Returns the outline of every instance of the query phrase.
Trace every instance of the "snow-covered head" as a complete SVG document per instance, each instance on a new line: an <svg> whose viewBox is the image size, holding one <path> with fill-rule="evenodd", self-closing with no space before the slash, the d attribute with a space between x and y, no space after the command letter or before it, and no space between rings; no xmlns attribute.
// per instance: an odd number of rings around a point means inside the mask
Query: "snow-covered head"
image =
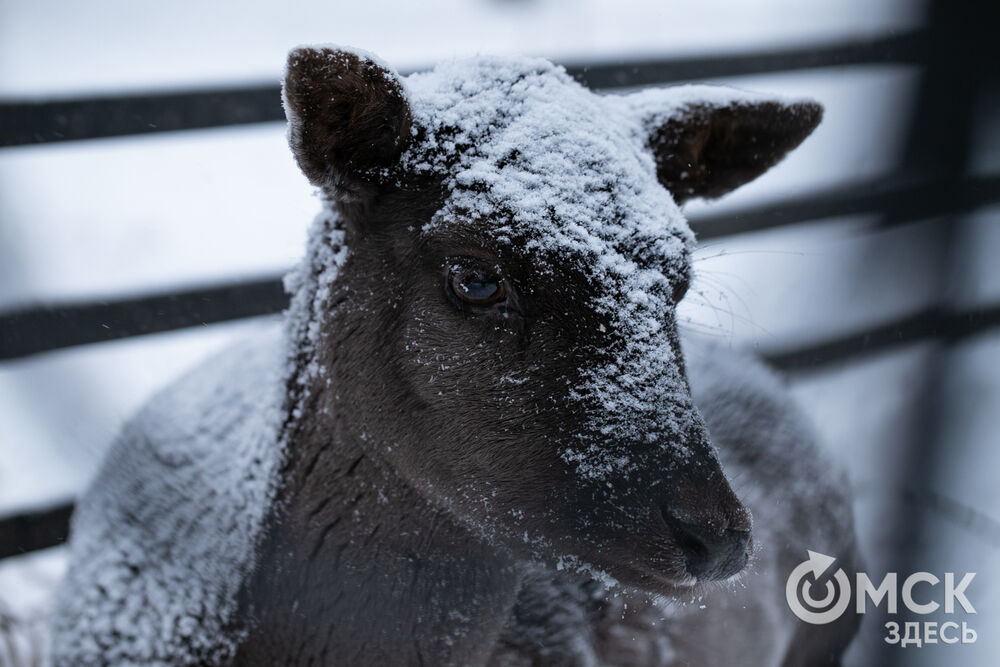
<svg viewBox="0 0 1000 667"><path fill-rule="evenodd" d="M651 90L624 96L594 94L547 60L523 58L480 58L450 62L403 80L371 56L335 49L296 49L290 56L284 91L291 147L303 171L324 193L332 214L320 218L297 281L291 328L304 394L326 393L350 431L429 498L490 539L542 561L590 565L626 583L661 590L700 579L725 578L742 569L748 556L750 515L733 493L720 467L702 419L692 404L679 346L674 309L687 288L693 236L677 203L692 197L717 197L762 173L808 136L821 117L817 104L784 103L718 87L685 87Z"/></svg>

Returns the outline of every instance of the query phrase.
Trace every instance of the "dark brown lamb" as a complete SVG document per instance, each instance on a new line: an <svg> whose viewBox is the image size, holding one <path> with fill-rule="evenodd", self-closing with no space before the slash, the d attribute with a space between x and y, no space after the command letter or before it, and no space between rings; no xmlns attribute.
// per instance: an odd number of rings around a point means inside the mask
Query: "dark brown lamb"
<svg viewBox="0 0 1000 667"><path fill-rule="evenodd" d="M749 356L680 337L674 309L689 285L694 238L678 206L691 197L717 197L762 174L809 135L822 116L816 103L779 100L719 87L691 86L603 96L590 92L545 60L520 58L463 59L402 79L371 56L346 50L299 48L289 55L284 91L291 151L326 203L313 228L304 262L287 280L292 299L284 327L224 353L163 392L128 423L74 517L70 569L59 594L51 640L56 664L619 665L836 665L855 631L853 620L816 627L797 621L784 602L784 579L810 549L837 556L845 570L853 568L854 535L846 484L777 380Z"/></svg>

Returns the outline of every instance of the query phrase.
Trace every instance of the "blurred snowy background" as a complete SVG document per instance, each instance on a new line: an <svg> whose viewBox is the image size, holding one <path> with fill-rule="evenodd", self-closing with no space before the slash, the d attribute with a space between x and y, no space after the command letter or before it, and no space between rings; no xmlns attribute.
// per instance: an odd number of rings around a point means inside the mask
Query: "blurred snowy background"
<svg viewBox="0 0 1000 667"><path fill-rule="evenodd" d="M0 98L19 100L278 81L287 49L301 43L330 42L363 47L401 69L418 68L445 57L479 52L532 54L574 64L822 45L859 37L901 34L926 24L927 8L921 2L848 0L721 2L510 0L387 2L204 3L187 0L156 4L116 1L0 0ZM103 298L276 274L296 261L318 202L291 159L281 122L256 125L0 149L0 312L42 302ZM863 550L874 578L889 570L978 572L968 594L979 612L970 623L979 633L978 643L884 653L882 618L873 614L851 655L851 664L994 665L1000 648L1000 457L996 452L1000 405L1000 329L948 344L927 340L841 363L792 372L791 387L852 473ZM932 218L888 226L874 213L712 239L699 250L697 282L682 310L686 327L767 352L794 349L892 322L940 304L960 309L1000 303L1000 206L962 217ZM177 374L272 318L259 318L55 351L0 364L0 516L72 498L88 481L111 437L131 412ZM695 219L829 188L871 182L901 169L921 81L921 68L908 64L846 66L725 79L734 86L818 99L827 108L824 123L802 147L766 176L717 203L691 203L686 210ZM36 582L59 574L58 550L0 561L0 597L18 598ZM966 167L972 174L997 175L1000 133L994 88L977 117ZM946 456L914 462L928 440L946 444Z"/></svg>

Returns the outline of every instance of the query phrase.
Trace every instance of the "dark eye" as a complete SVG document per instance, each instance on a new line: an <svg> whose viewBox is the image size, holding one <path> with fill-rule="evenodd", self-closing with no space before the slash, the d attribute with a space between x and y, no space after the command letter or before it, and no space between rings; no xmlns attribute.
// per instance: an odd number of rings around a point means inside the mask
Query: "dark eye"
<svg viewBox="0 0 1000 667"><path fill-rule="evenodd" d="M450 270L448 286L453 295L463 303L479 306L489 305L501 302L507 297L503 279L496 272L486 271L479 269L466 269L456 266Z"/></svg>

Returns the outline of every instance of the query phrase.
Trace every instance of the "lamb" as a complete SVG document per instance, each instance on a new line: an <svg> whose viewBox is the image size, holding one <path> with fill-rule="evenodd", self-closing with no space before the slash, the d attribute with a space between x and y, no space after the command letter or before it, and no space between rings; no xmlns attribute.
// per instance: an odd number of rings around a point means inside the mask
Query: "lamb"
<svg viewBox="0 0 1000 667"><path fill-rule="evenodd" d="M783 579L808 548L835 555L850 569L855 548L847 487L778 381L749 356L680 337L674 311L690 280L693 237L678 205L693 197L717 197L762 174L809 135L821 118L818 104L786 102L721 87L689 86L602 97L584 89L559 67L541 59L484 57L453 61L403 79L369 53L303 46L289 54L283 92L292 154L325 203L311 231L305 258L286 283L293 298L282 327L227 351L160 393L127 424L73 518L71 562L52 623L52 651L56 665L492 664L835 665L855 631L853 620L821 627L799 623L783 603Z"/></svg>

